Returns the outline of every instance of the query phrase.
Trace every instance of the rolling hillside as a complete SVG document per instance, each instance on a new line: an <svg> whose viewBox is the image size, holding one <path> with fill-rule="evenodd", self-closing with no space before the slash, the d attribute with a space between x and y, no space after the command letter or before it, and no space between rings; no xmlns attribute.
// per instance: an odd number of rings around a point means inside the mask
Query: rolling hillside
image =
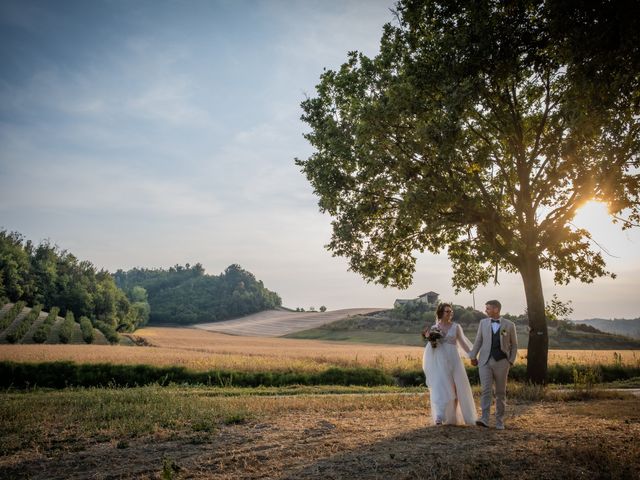
<svg viewBox="0 0 640 480"><path fill-rule="evenodd" d="M232 320L197 324L193 327L205 330L236 335L268 337L283 336L318 327L338 321L347 320L353 316L373 313L380 310L375 308L354 308L325 312L295 312L282 309L265 311Z"/></svg>
<svg viewBox="0 0 640 480"><path fill-rule="evenodd" d="M604 332L618 335L622 335L633 338L640 339L640 318L630 319L616 319L612 320L604 319L595 318L583 320L575 321L572 322L579 325L583 324L592 326Z"/></svg>
<svg viewBox="0 0 640 480"><path fill-rule="evenodd" d="M372 314L360 315L286 335L289 338L297 338L355 342L360 343L399 344L417 346L425 345L420 334L425 322L391 317L391 311L383 311ZM565 331L549 326L549 346L553 349L587 350L594 349L640 349L640 340L613 334L577 331ZM526 349L528 342L528 325L516 322L519 346ZM465 334L472 342L475 338L478 324L476 320L468 323L462 323Z"/></svg>

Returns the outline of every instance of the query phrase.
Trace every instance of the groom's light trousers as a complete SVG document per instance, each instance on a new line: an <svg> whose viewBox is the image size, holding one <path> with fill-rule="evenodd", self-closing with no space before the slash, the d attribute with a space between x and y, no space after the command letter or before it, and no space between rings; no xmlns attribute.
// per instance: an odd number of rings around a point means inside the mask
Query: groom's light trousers
<svg viewBox="0 0 640 480"><path fill-rule="evenodd" d="M491 407L493 385L495 382L495 387L496 407L495 411L497 424L502 424L504 416L506 404L506 388L507 380L510 364L508 360L504 359L497 361L490 357L488 362L483 365L479 366L479 375L482 389L480 405L482 412L482 420L488 423L490 414L490 405Z"/></svg>

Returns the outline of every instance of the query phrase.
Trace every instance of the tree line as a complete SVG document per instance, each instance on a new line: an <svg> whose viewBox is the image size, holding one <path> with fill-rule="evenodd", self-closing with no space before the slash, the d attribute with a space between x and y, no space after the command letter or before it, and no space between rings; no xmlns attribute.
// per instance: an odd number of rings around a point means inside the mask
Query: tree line
<svg viewBox="0 0 640 480"><path fill-rule="evenodd" d="M151 308L150 322L157 323L188 324L219 321L246 315L281 306L282 302L278 294L265 288L263 282L237 264L232 264L219 275L206 275L200 262L193 265L176 265L167 269L157 269L135 268L128 271L118 270L114 275L116 285L125 291L131 298L136 298L136 291L146 293Z"/></svg>
<svg viewBox="0 0 640 480"><path fill-rule="evenodd" d="M0 302L13 302L24 301L27 305L40 306L45 311L49 311L55 307L59 307L61 315L66 316L70 311L78 318L85 317L90 319L95 323L101 322L121 331L132 331L146 323L149 317L149 305L144 298L131 299L120 289L116 286L113 276L104 269L98 270L90 261L80 260L66 250L62 250L48 241L44 241L37 245L23 237L20 233L0 230Z"/></svg>

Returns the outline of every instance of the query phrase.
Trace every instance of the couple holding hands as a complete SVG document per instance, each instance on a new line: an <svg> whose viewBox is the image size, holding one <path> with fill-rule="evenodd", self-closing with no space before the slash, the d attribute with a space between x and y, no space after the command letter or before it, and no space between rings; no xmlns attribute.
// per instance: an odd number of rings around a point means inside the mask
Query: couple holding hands
<svg viewBox="0 0 640 480"><path fill-rule="evenodd" d="M423 358L423 368L430 393L432 416L436 425L476 425L489 428L490 409L494 387L496 400L495 413L496 420L495 429L504 430L504 415L506 403L506 386L509 369L515 361L517 353L517 342L515 324L500 316L501 304L496 300L490 300L484 305L487 318L481 319L474 344L468 340L459 324L453 321L453 308L451 304L443 303L439 304L436 311L437 322L431 327L426 327L422 334L428 339ZM482 390L480 404L482 413L478 419L469 381L460 355L461 353L471 359L472 365L478 366Z"/></svg>

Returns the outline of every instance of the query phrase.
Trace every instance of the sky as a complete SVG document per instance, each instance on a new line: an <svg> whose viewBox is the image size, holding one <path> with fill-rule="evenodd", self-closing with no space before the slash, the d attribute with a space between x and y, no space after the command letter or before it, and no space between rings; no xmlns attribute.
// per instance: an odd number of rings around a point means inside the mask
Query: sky
<svg viewBox="0 0 640 480"><path fill-rule="evenodd" d="M162 1L128 0L57 1L3 0L0 4L0 228L19 232L36 243L47 240L108 271L201 263L208 274L218 275L231 263L240 264L282 297L285 307L326 307L330 310L355 307L391 307L396 298L410 298L435 290L442 299L481 309L487 299L500 298L504 312L523 313L526 303L520 276L500 274L499 283L456 295L451 285L451 266L445 255L419 254L413 286L403 291L368 283L349 269L347 259L334 257L324 248L331 236L331 217L320 213L311 187L294 163L295 158L307 158L313 151L302 135L309 129L301 120L300 102L313 95L323 69L336 69L347 59L347 52L357 50L371 56L377 53L383 24L393 21L393 0L258 0ZM593 231L617 280L599 279L588 285L554 286L551 274L543 274L545 296L572 302L574 319L640 317L640 232L620 232L596 206L576 219L576 223Z"/></svg>

